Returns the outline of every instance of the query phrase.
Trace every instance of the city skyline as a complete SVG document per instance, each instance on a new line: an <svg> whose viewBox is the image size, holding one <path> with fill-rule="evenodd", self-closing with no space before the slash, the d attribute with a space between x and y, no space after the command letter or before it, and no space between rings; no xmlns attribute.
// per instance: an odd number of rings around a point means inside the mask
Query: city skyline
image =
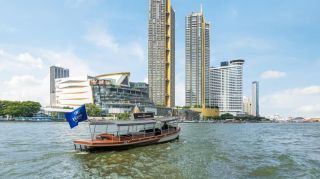
<svg viewBox="0 0 320 179"><path fill-rule="evenodd" d="M17 1L1 2L0 13L1 17L7 17L0 20L0 67L1 77L0 98L18 100L38 100L44 105L49 104L49 79L48 66L55 65L70 68L71 75L90 74L98 74L102 72L130 71L134 81L142 81L147 79L147 37L148 1L129 2L124 0L115 2L66 0L53 2L23 3ZM320 62L320 55L316 53L320 38L318 33L320 26L313 22L318 22L320 17L317 7L319 2L311 0L307 3L303 2L275 1L260 2L250 1L244 3L237 1L228 1L218 2L204 1L204 10L212 25L211 64L216 67L222 61L242 58L246 60L244 68L244 96L250 96L251 90L251 82L256 80L260 81L260 109L261 115L273 114L278 113L283 115L300 116L320 116L320 87L318 82ZM176 105L184 105L184 17L199 8L199 1L171 1L176 11Z"/></svg>

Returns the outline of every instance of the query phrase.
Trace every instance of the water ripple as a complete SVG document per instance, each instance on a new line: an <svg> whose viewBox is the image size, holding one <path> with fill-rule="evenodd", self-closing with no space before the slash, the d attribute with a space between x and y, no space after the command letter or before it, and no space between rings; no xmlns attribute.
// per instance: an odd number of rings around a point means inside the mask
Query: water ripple
<svg viewBox="0 0 320 179"><path fill-rule="evenodd" d="M182 133L178 141L117 152L103 152L97 153L77 152L73 150L72 139L87 137L87 125L81 125L71 131L66 123L0 123L2 127L0 131L0 178L160 178L270 178L320 178L320 124L195 124L182 124Z"/></svg>

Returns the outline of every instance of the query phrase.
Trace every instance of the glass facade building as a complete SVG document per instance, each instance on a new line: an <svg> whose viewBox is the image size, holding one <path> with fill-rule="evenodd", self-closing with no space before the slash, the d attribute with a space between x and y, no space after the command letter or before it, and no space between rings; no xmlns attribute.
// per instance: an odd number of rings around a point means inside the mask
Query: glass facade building
<svg viewBox="0 0 320 179"><path fill-rule="evenodd" d="M145 107L154 106L152 102L150 101L148 91L148 84L144 83L136 83L130 82L128 86L120 85L114 85L111 81L107 80L91 80L90 85L92 86L93 98L95 104L101 107L104 112L109 113L120 113L131 112L134 106L138 106L142 111Z"/></svg>

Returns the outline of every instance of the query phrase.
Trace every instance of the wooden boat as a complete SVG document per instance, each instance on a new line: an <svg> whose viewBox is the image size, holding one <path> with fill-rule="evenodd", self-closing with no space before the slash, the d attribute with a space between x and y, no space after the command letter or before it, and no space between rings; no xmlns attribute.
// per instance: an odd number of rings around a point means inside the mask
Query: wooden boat
<svg viewBox="0 0 320 179"><path fill-rule="evenodd" d="M127 149L135 147L166 142L178 139L181 130L178 124L177 118L171 117L170 118L152 119L144 119L125 121L93 121L89 122L89 126L91 137L91 139L85 139L75 140L74 143L75 149L84 150L118 150Z"/></svg>

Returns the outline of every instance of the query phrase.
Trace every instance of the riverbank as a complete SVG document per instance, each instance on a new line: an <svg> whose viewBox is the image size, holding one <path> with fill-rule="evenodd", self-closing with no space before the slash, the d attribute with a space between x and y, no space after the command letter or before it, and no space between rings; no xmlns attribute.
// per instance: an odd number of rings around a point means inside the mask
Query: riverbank
<svg viewBox="0 0 320 179"><path fill-rule="evenodd" d="M237 124L244 123L253 123L251 124L258 123L277 123L281 124L286 123L296 123L300 124L307 123L320 123L320 121L306 121L300 122L284 121L225 121L221 120L223 121L180 121L180 123L210 123L225 124L232 123L236 124L239 123Z"/></svg>
<svg viewBox="0 0 320 179"><path fill-rule="evenodd" d="M237 120L202 120L196 121L180 120L179 123L210 123L225 124L232 123L236 124L245 123L320 123L320 121L318 120L311 120L298 122L290 121L280 121L262 120L264 121L252 120L243 121ZM39 119L35 120L18 120L10 119L8 120L4 118L0 118L0 122L66 122L66 120L57 120L53 119L49 120L43 120Z"/></svg>
<svg viewBox="0 0 320 179"><path fill-rule="evenodd" d="M276 123L278 122L270 121L248 121L232 120L202 120L198 121L179 121L182 123Z"/></svg>

